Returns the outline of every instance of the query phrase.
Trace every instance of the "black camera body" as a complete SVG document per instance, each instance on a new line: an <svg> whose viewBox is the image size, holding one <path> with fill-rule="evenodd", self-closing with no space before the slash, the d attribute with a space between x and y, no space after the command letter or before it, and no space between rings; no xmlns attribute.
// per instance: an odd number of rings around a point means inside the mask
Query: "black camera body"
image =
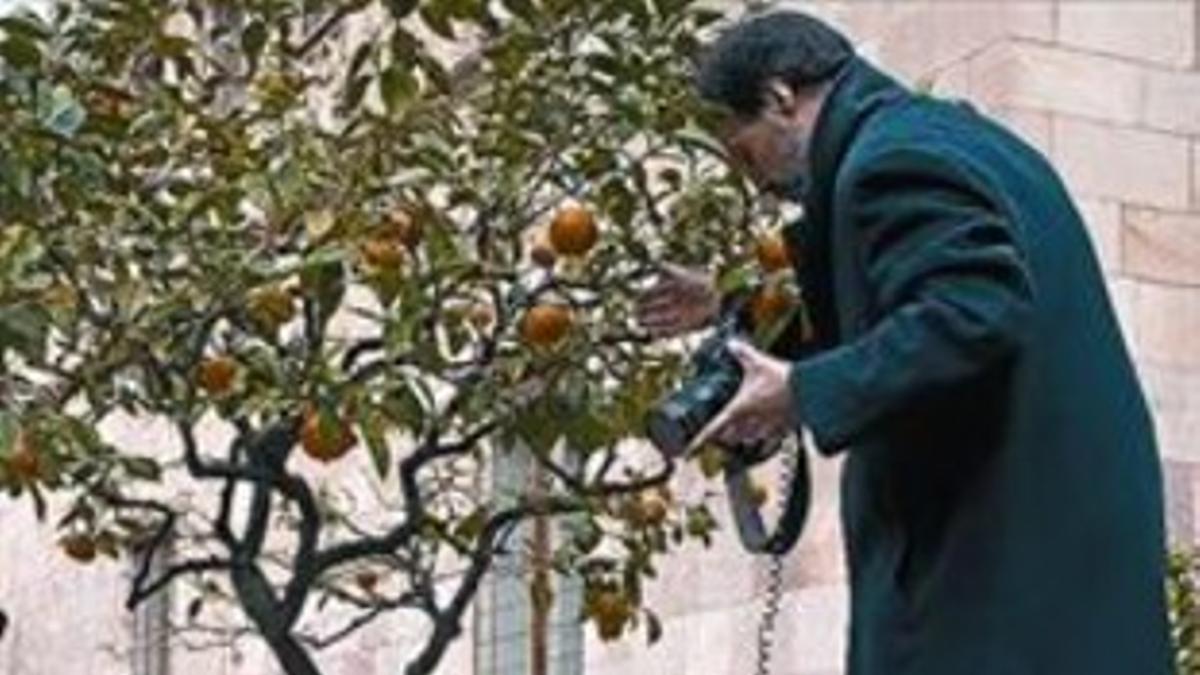
<svg viewBox="0 0 1200 675"><path fill-rule="evenodd" d="M737 322L734 314L723 315L714 332L702 342L691 361L692 374L681 387L668 395L649 412L646 421L647 435L658 448L671 457L681 457L698 432L721 411L736 393L742 378L741 366L727 348L728 340L737 334Z"/></svg>
<svg viewBox="0 0 1200 675"><path fill-rule="evenodd" d="M739 311L735 310L721 313L714 332L704 340L692 357L690 375L679 388L669 394L647 413L646 434L653 444L669 457L682 458L696 436L736 395L742 381L742 368L728 348L728 342L742 332ZM775 532L768 532L753 498L749 473L751 467L767 459L784 447L785 438L773 439L764 443L742 444L727 447L725 479L735 523L742 543L751 552L781 555L789 550L799 538L807 518L811 489L806 453L801 439L797 436L797 447L786 455L783 479L786 485L783 509Z"/></svg>

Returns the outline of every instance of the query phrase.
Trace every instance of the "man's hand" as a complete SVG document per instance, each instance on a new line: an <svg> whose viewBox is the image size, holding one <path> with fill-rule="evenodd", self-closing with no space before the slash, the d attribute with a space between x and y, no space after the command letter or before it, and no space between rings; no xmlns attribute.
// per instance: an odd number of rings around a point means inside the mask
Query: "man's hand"
<svg viewBox="0 0 1200 675"><path fill-rule="evenodd" d="M714 275L670 263L662 263L660 279L637 298L636 313L637 321L654 337L673 337L708 326L718 315L720 308L720 297L717 291Z"/></svg>
<svg viewBox="0 0 1200 675"><path fill-rule="evenodd" d="M784 435L793 428L793 396L788 379L791 364L763 352L744 341L734 339L727 347L743 368L740 388L729 402L694 438L687 451L688 455L710 441L715 441L724 445L753 444Z"/></svg>

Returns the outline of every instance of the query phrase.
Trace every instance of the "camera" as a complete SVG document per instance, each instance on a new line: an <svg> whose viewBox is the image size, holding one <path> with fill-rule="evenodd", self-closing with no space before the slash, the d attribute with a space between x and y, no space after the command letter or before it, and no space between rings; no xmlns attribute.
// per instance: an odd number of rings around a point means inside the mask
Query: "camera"
<svg viewBox="0 0 1200 675"><path fill-rule="evenodd" d="M741 366L727 348L728 340L737 333L738 326L735 315L729 314L721 318L715 331L702 342L691 361L692 374L681 387L668 395L649 411L645 422L648 438L664 453L673 457L682 456L695 436L736 394L742 378Z"/></svg>
<svg viewBox="0 0 1200 675"><path fill-rule="evenodd" d="M782 437L759 443L740 443L726 447L725 479L736 529L744 547L751 552L782 555L792 548L802 533L807 517L811 491L810 478L803 441L797 434L795 447L789 452L784 452L786 439ZM648 411L645 421L647 436L653 444L669 457L681 458L695 437L736 395L742 381L742 368L728 348L728 341L745 333L747 322L743 314L745 297L733 298L720 314L714 332L701 343L690 362L690 374L679 388L667 395ZM782 511L774 531L768 531L751 490L750 469L778 453L782 452L784 458L781 479L785 485Z"/></svg>

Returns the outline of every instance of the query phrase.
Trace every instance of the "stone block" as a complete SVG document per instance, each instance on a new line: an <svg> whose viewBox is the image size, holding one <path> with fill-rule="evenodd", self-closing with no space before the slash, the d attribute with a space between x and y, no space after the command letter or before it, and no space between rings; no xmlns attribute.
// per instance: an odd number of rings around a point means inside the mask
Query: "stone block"
<svg viewBox="0 0 1200 675"><path fill-rule="evenodd" d="M1191 195L1191 206L1195 209L1200 209L1200 140L1194 140L1191 146L1191 176L1192 180Z"/></svg>
<svg viewBox="0 0 1200 675"><path fill-rule="evenodd" d="M1188 205L1190 188L1189 146L1186 139L1162 133L1104 125L1061 115L1055 117L1053 126L1054 160L1075 195L1113 199L1137 205L1182 209Z"/></svg>
<svg viewBox="0 0 1200 675"><path fill-rule="evenodd" d="M1058 40L1063 43L1101 52L1178 67L1189 66L1193 64L1195 45L1195 3L1176 0L1139 0L1135 2L1114 2L1110 0L1071 0L1058 3Z"/></svg>
<svg viewBox="0 0 1200 675"><path fill-rule="evenodd" d="M1200 289L1165 285L1156 283L1140 284L1136 303L1135 318L1137 323L1138 355L1149 364L1183 369L1200 370L1200 342L1197 338L1200 333Z"/></svg>
<svg viewBox="0 0 1200 675"><path fill-rule="evenodd" d="M1153 128L1188 134L1200 134L1200 71L1168 71L1155 69L1147 71L1145 83L1145 94L1142 104L1142 120L1145 125Z"/></svg>
<svg viewBox="0 0 1200 675"><path fill-rule="evenodd" d="M1143 69L1119 59L1085 53L1061 47L1018 41L1008 41L994 45L971 60L971 91L976 98L988 106L1003 105L1065 113L1078 117L1130 124L1138 120L1142 110Z"/></svg>
<svg viewBox="0 0 1200 675"><path fill-rule="evenodd" d="M1168 212L1158 210L1131 207L1125 210L1123 235L1125 271L1130 275L1142 279L1162 282L1171 284L1196 286L1196 301L1200 303L1200 214Z"/></svg>

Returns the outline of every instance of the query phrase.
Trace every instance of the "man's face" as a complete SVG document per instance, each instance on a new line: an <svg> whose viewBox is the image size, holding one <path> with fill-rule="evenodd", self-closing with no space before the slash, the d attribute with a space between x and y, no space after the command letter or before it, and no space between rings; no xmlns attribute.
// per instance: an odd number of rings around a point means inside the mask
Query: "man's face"
<svg viewBox="0 0 1200 675"><path fill-rule="evenodd" d="M730 114L721 122L718 134L734 165L751 179L759 189L784 199L799 201L808 180L811 131L819 101L807 100L796 95L789 89L781 85L772 90L763 108L753 117Z"/></svg>

